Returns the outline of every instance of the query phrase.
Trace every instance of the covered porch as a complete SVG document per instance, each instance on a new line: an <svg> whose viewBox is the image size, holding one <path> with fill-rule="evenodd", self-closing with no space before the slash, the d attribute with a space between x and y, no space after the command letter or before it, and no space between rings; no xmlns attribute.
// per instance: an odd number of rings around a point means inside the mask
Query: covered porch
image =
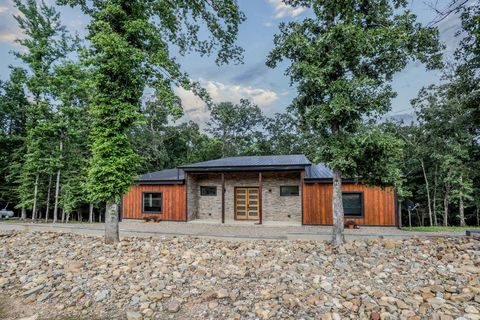
<svg viewBox="0 0 480 320"><path fill-rule="evenodd" d="M227 225L252 225L257 224L271 226L302 226L303 208L303 187L304 171L292 170L283 171L277 170L275 171L247 171L237 172L233 171L207 172L185 172L185 179L187 194L187 221L197 224L208 223L219 223Z"/></svg>

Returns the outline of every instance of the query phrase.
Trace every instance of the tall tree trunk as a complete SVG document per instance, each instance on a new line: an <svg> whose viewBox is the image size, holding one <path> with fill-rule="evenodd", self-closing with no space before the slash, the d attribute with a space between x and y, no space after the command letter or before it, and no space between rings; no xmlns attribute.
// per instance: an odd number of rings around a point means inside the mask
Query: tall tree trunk
<svg viewBox="0 0 480 320"><path fill-rule="evenodd" d="M465 226L466 226L464 210L464 203L463 196L464 195L460 194L459 201L459 210L460 226L464 227ZM463 184L463 177L464 176L460 175L460 188L462 188Z"/></svg>
<svg viewBox="0 0 480 320"><path fill-rule="evenodd" d="M26 220L27 218L27 212L26 208L21 208L21 220Z"/></svg>
<svg viewBox="0 0 480 320"><path fill-rule="evenodd" d="M444 198L444 211L443 224L444 226L448 226L448 214L449 208L448 210L449 200L449 191L447 186L445 191Z"/></svg>
<svg viewBox="0 0 480 320"><path fill-rule="evenodd" d="M477 226L480 226L480 220L479 209L477 205L476 210L476 214Z"/></svg>
<svg viewBox="0 0 480 320"><path fill-rule="evenodd" d="M50 175L48 187L47 196L46 210L45 217L45 222L48 222L49 213L50 205L50 199L51 189L52 179L52 175Z"/></svg>
<svg viewBox="0 0 480 320"><path fill-rule="evenodd" d="M398 215L399 219L398 220L399 226L401 229L402 225L402 205L400 200L398 200Z"/></svg>
<svg viewBox="0 0 480 320"><path fill-rule="evenodd" d="M66 218L65 216L65 223L68 223L69 221L70 216L70 212L68 211L66 211L65 214Z"/></svg>
<svg viewBox="0 0 480 320"><path fill-rule="evenodd" d="M57 171L56 181L55 192L55 197L54 212L53 223L56 223L57 221L58 209L59 195L60 185L60 180L61 172L60 167ZM62 154L63 148L63 142L61 139L59 147L60 151L60 154ZM62 217L62 221L63 223L63 219Z"/></svg>
<svg viewBox="0 0 480 320"><path fill-rule="evenodd" d="M61 222L64 223L65 221L65 211L62 207L61 212Z"/></svg>
<svg viewBox="0 0 480 320"><path fill-rule="evenodd" d="M333 231L332 246L338 246L345 243L344 228L344 214L342 198L342 190L341 171L337 169L333 169L333 197L332 201L333 211Z"/></svg>
<svg viewBox="0 0 480 320"><path fill-rule="evenodd" d="M466 224L464 212L464 203L463 198L464 197L460 196L459 201L459 210L460 226L464 227Z"/></svg>
<svg viewBox="0 0 480 320"><path fill-rule="evenodd" d="M436 201L437 195L437 166L435 166L434 175L434 179L433 198L433 223L436 227L438 223L437 220Z"/></svg>
<svg viewBox="0 0 480 320"><path fill-rule="evenodd" d="M35 179L34 192L34 196L32 214L32 222L35 222L36 218L37 210L37 204L38 186L39 175L38 172Z"/></svg>
<svg viewBox="0 0 480 320"><path fill-rule="evenodd" d="M428 179L426 173L424 164L423 160L420 160L421 165L425 182L426 191L427 197L428 206L428 210L430 222L430 226L434 225L433 224L432 216L432 212L431 203L429 186ZM423 221L422 224L423 226Z"/></svg>
<svg viewBox="0 0 480 320"><path fill-rule="evenodd" d="M90 202L89 207L89 223L93 223L93 208L94 210L93 202Z"/></svg>
<svg viewBox="0 0 480 320"><path fill-rule="evenodd" d="M411 229L412 225L412 222L411 209L408 209L408 214L409 226Z"/></svg>
<svg viewBox="0 0 480 320"><path fill-rule="evenodd" d="M118 203L108 202L106 203L105 220L105 243L110 244L119 243L119 235L118 212Z"/></svg>

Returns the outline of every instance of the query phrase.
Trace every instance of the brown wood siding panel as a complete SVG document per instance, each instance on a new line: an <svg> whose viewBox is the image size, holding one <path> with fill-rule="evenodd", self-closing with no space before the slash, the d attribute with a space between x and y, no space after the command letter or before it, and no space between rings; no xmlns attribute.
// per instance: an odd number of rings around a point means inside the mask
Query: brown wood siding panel
<svg viewBox="0 0 480 320"><path fill-rule="evenodd" d="M364 217L360 218L346 217L345 219L356 221L357 224L362 225L395 226L395 200L394 193L392 188L368 187L361 184L342 184L342 190L349 192L363 192L364 196ZM309 225L331 225L333 222L332 209L332 197L333 189L331 184L304 184L304 216L303 223Z"/></svg>
<svg viewBox="0 0 480 320"><path fill-rule="evenodd" d="M186 221L186 186L184 185L140 185L132 186L127 194L123 195L123 210L122 217L126 219L142 219L146 216L157 216L160 220L169 221ZM159 214L153 213L142 213L142 192L162 192L163 200L163 212Z"/></svg>

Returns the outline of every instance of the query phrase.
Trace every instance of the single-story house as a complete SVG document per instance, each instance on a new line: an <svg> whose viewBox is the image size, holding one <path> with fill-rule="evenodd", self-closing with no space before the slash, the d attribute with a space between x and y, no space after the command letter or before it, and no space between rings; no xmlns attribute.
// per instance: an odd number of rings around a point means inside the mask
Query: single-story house
<svg viewBox="0 0 480 320"><path fill-rule="evenodd" d="M260 223L270 221L280 221L306 225L329 225L333 223L332 208L332 171L323 164L313 164L303 155L278 155L274 156L251 156L231 157L185 165L170 169L145 174L140 176L127 194L122 198L122 219L141 219L152 216L159 220L170 221L191 221L195 219L209 220L223 223L244 220ZM382 226L397 226L396 197L392 188L369 187L360 183L356 183L352 180L343 179L343 197L345 220L353 220L359 225Z"/></svg>

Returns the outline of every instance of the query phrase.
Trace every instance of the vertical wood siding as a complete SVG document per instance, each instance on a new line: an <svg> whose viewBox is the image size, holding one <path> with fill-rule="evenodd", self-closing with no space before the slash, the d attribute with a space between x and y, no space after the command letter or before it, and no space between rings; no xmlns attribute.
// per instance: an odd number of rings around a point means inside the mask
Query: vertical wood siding
<svg viewBox="0 0 480 320"><path fill-rule="evenodd" d="M186 188L184 184L180 185L138 185L132 186L129 192L123 196L123 207L122 217L125 219L142 219L146 216L155 216L164 221L186 221ZM163 213L142 213L142 192L162 192L163 200Z"/></svg>
<svg viewBox="0 0 480 320"><path fill-rule="evenodd" d="M342 190L348 192L363 192L364 196L364 217L360 218L346 217L345 220L353 220L360 225L385 226L396 226L395 201L395 196L392 188L369 187L359 184L342 184ZM313 183L304 185L303 201L304 205L303 224L312 225L331 225L333 222L332 209L332 196L333 188L331 184L326 184Z"/></svg>

